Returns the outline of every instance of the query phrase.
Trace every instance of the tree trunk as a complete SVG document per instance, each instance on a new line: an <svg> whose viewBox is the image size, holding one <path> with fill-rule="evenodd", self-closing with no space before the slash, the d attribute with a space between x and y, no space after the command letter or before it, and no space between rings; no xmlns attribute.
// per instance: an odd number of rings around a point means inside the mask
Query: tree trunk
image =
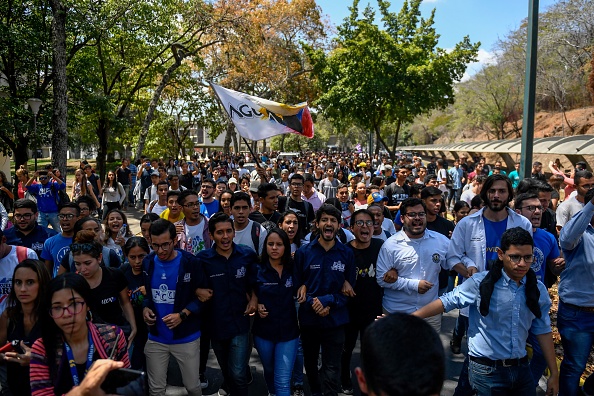
<svg viewBox="0 0 594 396"><path fill-rule="evenodd" d="M96 133L99 139L99 144L96 161L100 179L101 185L104 182L106 174L106 159L108 147L110 128L108 120L101 118L99 121L96 131Z"/></svg>
<svg viewBox="0 0 594 396"><path fill-rule="evenodd" d="M285 139L287 135L285 134L284 133L281 137L280 150L280 152L284 152L285 151L284 149Z"/></svg>
<svg viewBox="0 0 594 396"><path fill-rule="evenodd" d="M390 156L393 162L396 160L395 156L395 152L390 150L388 146L381 136L379 127L376 127L375 130L376 137L379 143L380 142L382 144Z"/></svg>
<svg viewBox="0 0 594 396"><path fill-rule="evenodd" d="M21 165L26 165L29 158L28 154L27 145L21 145L19 144L12 149L14 161L15 161L15 171L19 169Z"/></svg>
<svg viewBox="0 0 594 396"><path fill-rule="evenodd" d="M237 134L233 127L231 135L233 143L235 154L239 153L239 144L237 136Z"/></svg>
<svg viewBox="0 0 594 396"><path fill-rule="evenodd" d="M52 144L52 163L61 171L64 176L64 182L66 176L67 142L68 133L67 128L67 111L68 107L67 96L67 79L66 68L67 64L66 51L66 22L67 10L61 0L52 0L52 10L53 20L52 24L53 66L53 114L52 121L53 125Z"/></svg>
<svg viewBox="0 0 594 396"><path fill-rule="evenodd" d="M226 154L230 152L230 147L232 139L233 129L234 127L232 123L228 123L226 130L226 133L224 142L224 146L223 150Z"/></svg>
<svg viewBox="0 0 594 396"><path fill-rule="evenodd" d="M398 119L396 126L396 130L393 144L392 151L390 154L390 155L394 161L395 159L395 154L397 147L398 143L399 133L401 128L402 122L399 120Z"/></svg>

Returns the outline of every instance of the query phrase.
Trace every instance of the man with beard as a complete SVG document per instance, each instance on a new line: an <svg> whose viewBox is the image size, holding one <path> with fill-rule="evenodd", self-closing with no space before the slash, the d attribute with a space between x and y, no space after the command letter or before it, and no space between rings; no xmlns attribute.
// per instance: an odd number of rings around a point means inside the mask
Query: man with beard
<svg viewBox="0 0 594 396"><path fill-rule="evenodd" d="M295 252L295 270L297 278L307 291L307 300L299 307L299 319L304 358L304 364L310 387L313 396L330 395L335 396L341 392L340 363L345 338L344 327L349 321L347 302L348 297L341 291L346 281L355 288L356 273L353 251L345 245L337 241L336 235L341 223L341 213L335 206L324 204L316 214L315 224L320 236ZM321 346L323 367L318 373L318 358Z"/></svg>
<svg viewBox="0 0 594 396"><path fill-rule="evenodd" d="M591 171L580 171L575 173L574 178L574 184L576 189L577 195L573 197L567 197L558 207L556 213L557 231L560 231L565 224L577 213L582 210L585 202L585 196L588 190L594 187L594 177Z"/></svg>
<svg viewBox="0 0 594 396"><path fill-rule="evenodd" d="M372 238L374 222L373 214L364 208L355 212L351 218L350 225L355 238L346 245L353 250L355 266L357 270L357 282L353 290L354 293L348 293L352 298L348 301L347 306L349 313L350 321L345 327L345 341L341 361L341 372L342 394L353 395L350 369L351 357L359 335L363 338L366 328L374 322L376 318L382 314L382 299L383 289L378 285L375 277L376 269L376 263L383 240Z"/></svg>
<svg viewBox="0 0 594 396"><path fill-rule="evenodd" d="M427 229L426 214L426 206L423 200L416 198L407 198L401 205L401 217L403 224L403 229L385 242L380 251L377 263L376 279L379 285L385 289L382 304L384 314L398 312L410 314L438 297L438 283L440 270L446 267L446 257L449 241L446 237L438 233ZM425 319L438 333L441 328L441 314ZM398 273L398 279L393 283L389 283L384 280L385 273L393 269Z"/></svg>
<svg viewBox="0 0 594 396"><path fill-rule="evenodd" d="M43 249L44 242L51 237L58 233L54 230L37 224L38 212L37 204L33 200L27 199L20 199L14 202L14 212L13 219L14 227L5 230L4 234L7 240L7 245L24 246L33 250L37 253L39 258Z"/></svg>
<svg viewBox="0 0 594 396"><path fill-rule="evenodd" d="M529 220L511 210L508 205L513 198L513 191L510 179L502 175L492 175L487 178L481 189L480 196L484 203L485 207L461 220L454 229L447 255L447 263L449 268L455 270L465 278L470 277L476 273L489 270L498 258L497 249L500 245L501 235L509 228L520 227L532 233L532 225ZM460 315L454 333L451 345L459 346L464 333L468 328L468 308L460 309ZM456 391L456 395L470 395L472 391L468 378L468 358L466 358L461 373Z"/></svg>
<svg viewBox="0 0 594 396"><path fill-rule="evenodd" d="M220 210L219 202L215 198L215 183L213 179L206 179L202 182L200 194L202 198L202 202L200 206L200 213L204 215L209 218Z"/></svg>

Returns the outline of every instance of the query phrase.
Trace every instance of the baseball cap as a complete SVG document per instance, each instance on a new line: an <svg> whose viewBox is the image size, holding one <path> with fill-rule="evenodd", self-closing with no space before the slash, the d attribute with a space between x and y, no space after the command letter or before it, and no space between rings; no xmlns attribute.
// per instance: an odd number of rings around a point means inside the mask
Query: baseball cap
<svg viewBox="0 0 594 396"><path fill-rule="evenodd" d="M151 176L155 176L159 177L160 175L158 171L156 170L154 170L151 174Z"/></svg>
<svg viewBox="0 0 594 396"><path fill-rule="evenodd" d="M364 162L360 162L358 165L358 167L367 167L367 164Z"/></svg>
<svg viewBox="0 0 594 396"><path fill-rule="evenodd" d="M378 203L382 201L388 201L388 198L383 196L378 192L375 192L368 196L368 204L374 203Z"/></svg>
<svg viewBox="0 0 594 396"><path fill-rule="evenodd" d="M250 182L250 184L249 191L252 192L257 193L258 191L258 187L260 186L261 182L258 180L254 180Z"/></svg>
<svg viewBox="0 0 594 396"><path fill-rule="evenodd" d="M393 169L391 165L385 165L384 168L386 170L391 170Z"/></svg>
<svg viewBox="0 0 594 396"><path fill-rule="evenodd" d="M283 169L281 172L281 174L287 174L290 172L286 169Z"/></svg>
<svg viewBox="0 0 594 396"><path fill-rule="evenodd" d="M232 177L232 179L231 177L228 181L228 184L233 184L231 183L237 184L237 179Z"/></svg>

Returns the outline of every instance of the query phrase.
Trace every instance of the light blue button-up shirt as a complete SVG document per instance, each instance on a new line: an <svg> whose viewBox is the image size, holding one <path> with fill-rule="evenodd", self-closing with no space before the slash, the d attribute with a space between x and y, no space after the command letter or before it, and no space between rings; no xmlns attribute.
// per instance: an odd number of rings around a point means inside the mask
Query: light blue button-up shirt
<svg viewBox="0 0 594 396"><path fill-rule="evenodd" d="M484 318L479 311L480 299L479 284L489 272L482 272L474 275L452 291L440 297L446 312L455 308L470 307L468 336L470 356L488 358L494 360L521 358L527 354L525 349L529 331L536 335L550 333L551 329L549 313L551 302L546 287L538 280L538 288L540 292L539 305L542 314L540 319L536 318L526 305L525 288L525 276L519 285L514 281L503 271L502 277L497 281L491 298L489 314Z"/></svg>
<svg viewBox="0 0 594 396"><path fill-rule="evenodd" d="M561 230L559 239L566 261L565 269L561 273L559 286L558 290L560 298L563 302L583 307L594 307L594 229L590 223L594 214L594 205L589 201L580 212L576 214L565 224Z"/></svg>

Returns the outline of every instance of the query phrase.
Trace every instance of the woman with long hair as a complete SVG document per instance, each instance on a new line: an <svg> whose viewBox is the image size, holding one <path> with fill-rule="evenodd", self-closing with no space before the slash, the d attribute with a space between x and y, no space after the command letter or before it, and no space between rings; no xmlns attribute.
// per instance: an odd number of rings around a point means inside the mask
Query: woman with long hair
<svg viewBox="0 0 594 396"><path fill-rule="evenodd" d="M128 283L122 271L117 268L106 267L101 265L102 259L103 246L97 242L95 232L83 230L75 234L74 243L70 246L77 272L87 281L92 291L91 299L95 307L95 314L107 323L119 326L128 337L128 343L132 342L136 334L137 330L133 309L128 296Z"/></svg>
<svg viewBox="0 0 594 396"><path fill-rule="evenodd" d="M168 176L171 175L178 175L181 173L181 169L178 165L178 160L174 160L173 158L169 158L168 165L166 169L166 173Z"/></svg>
<svg viewBox="0 0 594 396"><path fill-rule="evenodd" d="M293 263L289 238L283 230L274 227L269 232L265 240L257 277L255 292L258 298L258 308L252 331L254 338L254 344L262 362L265 380L270 394L281 396L291 396L291 377L299 342L299 330L294 298L297 293L299 303L305 302L305 287L296 290L298 286L293 274Z"/></svg>
<svg viewBox="0 0 594 396"><path fill-rule="evenodd" d="M41 301L39 312L39 320L42 336L33 345L31 352L30 374L31 392L33 396L93 394L98 391L97 370L108 363L100 361L93 365L96 360L111 358L118 363L110 363L108 368L130 367L125 338L121 329L110 325L92 323L93 298L91 289L83 277L77 274L68 273L59 276L49 282L46 294ZM72 393L74 387L79 387Z"/></svg>
<svg viewBox="0 0 594 396"><path fill-rule="evenodd" d="M106 214L103 222L105 235L104 238L104 242L105 246L116 251L122 262L124 261L123 253L122 249L127 239L133 235L130 229L126 215L120 209L113 209ZM125 227L125 231L120 232L123 227Z"/></svg>
<svg viewBox="0 0 594 396"><path fill-rule="evenodd" d="M13 205L15 196L13 192L14 187L7 178L6 174L2 171L0 171L0 201L10 214L13 210Z"/></svg>
<svg viewBox="0 0 594 396"><path fill-rule="evenodd" d="M72 199L75 200L83 196L88 196L92 198L96 206L99 207L99 202L95 194L91 184L87 179L86 175L83 170L77 169L75 172L75 179L72 185Z"/></svg>
<svg viewBox="0 0 594 396"><path fill-rule="evenodd" d="M106 219L107 213L115 209L120 209L126 197L125 195L125 191L121 183L117 182L115 172L109 171L104 185L102 189L103 193L102 199L103 209L103 219Z"/></svg>
<svg viewBox="0 0 594 396"><path fill-rule="evenodd" d="M18 199L29 198L32 196L24 187L30 178L28 170L22 164L19 169L15 173L18 181L17 188L17 193ZM34 184L38 183L35 180L33 183Z"/></svg>
<svg viewBox="0 0 594 396"><path fill-rule="evenodd" d="M148 338L148 329L144 322L142 311L143 311L143 303L146 293L142 270L142 261L151 252L148 242L142 237L134 237L129 238L123 248L127 263L120 267L128 283L129 298L137 325L137 333L130 347L130 359L132 368L137 369L144 369L146 366L146 361L144 353L144 347Z"/></svg>
<svg viewBox="0 0 594 396"><path fill-rule="evenodd" d="M41 330L38 320L41 300L50 281L51 277L42 261L30 259L26 259L17 265L14 270L12 280L12 285L8 299L7 308L0 317L0 345L4 345L7 341L17 343L14 351L0 355L7 364L7 381L10 392L16 396L27 396L31 394L29 375L29 367L31 356L31 347L36 340L41 337Z"/></svg>
<svg viewBox="0 0 594 396"><path fill-rule="evenodd" d="M366 209L368 205L367 199L368 193L367 189L364 182L359 182L361 183L357 183L356 188L353 199L354 202L355 210L364 209Z"/></svg>
<svg viewBox="0 0 594 396"><path fill-rule="evenodd" d="M468 215L470 211L470 205L465 201L460 200L455 204L453 209L454 219L454 224L458 224L464 217L468 216Z"/></svg>

